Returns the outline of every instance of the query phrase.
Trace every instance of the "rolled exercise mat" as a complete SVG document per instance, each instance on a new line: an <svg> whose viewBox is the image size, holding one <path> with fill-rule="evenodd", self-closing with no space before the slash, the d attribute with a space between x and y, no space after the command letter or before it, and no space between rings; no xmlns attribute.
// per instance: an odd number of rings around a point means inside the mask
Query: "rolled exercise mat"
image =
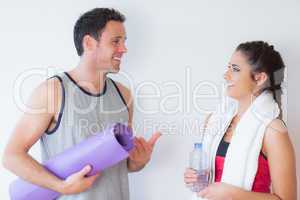
<svg viewBox="0 0 300 200"><path fill-rule="evenodd" d="M95 134L92 136L59 154L42 164L46 169L61 179L65 179L70 175L79 171L87 165L91 165L92 169L87 176L93 175L111 166L112 166L125 159L129 156L128 152L133 148L133 138L131 129L125 125L120 123L117 123L110 126L103 131ZM52 200L60 196L60 193L52 190L35 185L21 179L18 179L10 184L9 192L12 200Z"/></svg>

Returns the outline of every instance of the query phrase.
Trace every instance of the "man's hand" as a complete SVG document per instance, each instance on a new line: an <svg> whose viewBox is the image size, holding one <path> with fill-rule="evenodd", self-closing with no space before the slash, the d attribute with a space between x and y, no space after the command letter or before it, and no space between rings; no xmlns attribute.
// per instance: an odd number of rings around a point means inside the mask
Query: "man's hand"
<svg viewBox="0 0 300 200"><path fill-rule="evenodd" d="M142 137L135 137L134 140L134 148L130 151L129 156L128 163L128 167L129 171L138 171L144 167L149 161L151 158L152 152L155 144L158 139L161 135L161 133L157 132L153 134L151 138L147 141Z"/></svg>
<svg viewBox="0 0 300 200"><path fill-rule="evenodd" d="M80 171L71 175L63 182L61 191L60 192L65 195L75 194L83 192L89 189L93 184L97 178L98 176L99 178L100 173L97 174L92 176L86 177L86 176L91 170L92 169L91 166L87 165Z"/></svg>

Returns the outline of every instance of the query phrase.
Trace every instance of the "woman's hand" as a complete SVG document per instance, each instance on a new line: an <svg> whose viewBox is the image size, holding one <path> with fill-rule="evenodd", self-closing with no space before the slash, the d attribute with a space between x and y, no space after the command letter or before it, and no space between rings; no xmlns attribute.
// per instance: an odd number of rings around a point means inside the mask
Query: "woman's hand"
<svg viewBox="0 0 300 200"><path fill-rule="evenodd" d="M238 189L238 188L228 184L217 182L219 183L215 183L211 184L206 188L200 191L197 195L200 197L210 200L232 200L233 195L234 191Z"/></svg>
<svg viewBox="0 0 300 200"><path fill-rule="evenodd" d="M192 187L195 182L197 182L197 174L195 170L190 168L187 168L184 174L184 181L187 187Z"/></svg>

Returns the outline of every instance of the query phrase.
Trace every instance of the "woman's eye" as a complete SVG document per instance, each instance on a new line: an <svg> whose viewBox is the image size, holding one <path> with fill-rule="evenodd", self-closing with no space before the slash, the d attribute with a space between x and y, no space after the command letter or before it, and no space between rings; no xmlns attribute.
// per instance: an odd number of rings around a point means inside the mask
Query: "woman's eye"
<svg viewBox="0 0 300 200"><path fill-rule="evenodd" d="M239 72L240 70L240 68L236 66L228 65L226 67L227 69L232 71L235 72Z"/></svg>
<svg viewBox="0 0 300 200"><path fill-rule="evenodd" d="M235 72L239 72L240 70L240 69L236 67L232 67L232 70Z"/></svg>

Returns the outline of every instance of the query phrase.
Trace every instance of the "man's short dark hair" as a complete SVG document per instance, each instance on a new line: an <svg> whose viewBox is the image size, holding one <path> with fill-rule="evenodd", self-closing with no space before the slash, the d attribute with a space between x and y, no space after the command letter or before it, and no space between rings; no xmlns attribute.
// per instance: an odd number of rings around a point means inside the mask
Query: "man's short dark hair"
<svg viewBox="0 0 300 200"><path fill-rule="evenodd" d="M83 47L82 43L84 35L89 35L98 40L98 39L106 25L110 20L121 22L123 23L125 20L125 16L118 11L114 9L110 8L95 8L80 16L80 17L75 24L73 32L74 42L77 52L78 55L81 56L83 52Z"/></svg>

